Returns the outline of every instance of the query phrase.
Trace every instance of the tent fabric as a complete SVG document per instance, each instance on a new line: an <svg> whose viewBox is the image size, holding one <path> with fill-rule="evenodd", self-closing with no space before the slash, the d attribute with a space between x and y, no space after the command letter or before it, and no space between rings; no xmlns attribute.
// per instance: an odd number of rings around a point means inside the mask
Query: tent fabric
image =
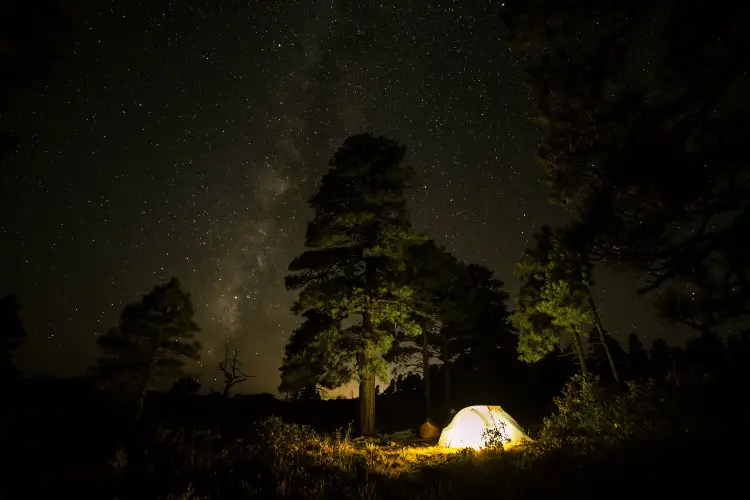
<svg viewBox="0 0 750 500"><path fill-rule="evenodd" d="M497 429L509 440L508 445L514 445L528 438L514 419L499 406L471 406L463 409L457 413L449 425L443 429L439 439L439 446L454 448L469 448L480 449L485 446L487 439L486 431Z"/></svg>

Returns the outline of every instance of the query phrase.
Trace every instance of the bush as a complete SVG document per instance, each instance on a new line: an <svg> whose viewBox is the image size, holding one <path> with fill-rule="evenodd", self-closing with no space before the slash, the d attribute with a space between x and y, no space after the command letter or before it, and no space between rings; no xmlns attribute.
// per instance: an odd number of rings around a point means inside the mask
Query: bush
<svg viewBox="0 0 750 500"><path fill-rule="evenodd" d="M557 451L565 451L574 455L596 456L613 447L629 441L650 439L656 437L660 428L656 401L660 400L652 380L642 383L628 382L623 392L612 392L601 385L597 377L587 380L577 374L566 385L561 396L555 398L556 411L549 417L545 418L539 437L528 446L528 452L534 457Z"/></svg>
<svg viewBox="0 0 750 500"><path fill-rule="evenodd" d="M498 427L493 428L489 428L483 431L483 440L484 444L483 449L489 452L496 452L503 451L505 446L511 441L506 430L506 426L504 422L500 422Z"/></svg>

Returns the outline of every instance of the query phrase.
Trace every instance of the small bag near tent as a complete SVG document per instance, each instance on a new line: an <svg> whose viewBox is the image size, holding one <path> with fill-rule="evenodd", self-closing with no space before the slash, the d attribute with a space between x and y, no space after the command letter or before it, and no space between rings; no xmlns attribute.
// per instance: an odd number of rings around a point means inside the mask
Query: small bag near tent
<svg viewBox="0 0 750 500"><path fill-rule="evenodd" d="M439 439L439 446L451 448L465 448L482 449L487 443L488 437L497 432L501 433L508 446L512 446L529 439L515 420L499 406L470 406L459 411L454 417L449 425L443 429Z"/></svg>
<svg viewBox="0 0 750 500"><path fill-rule="evenodd" d="M437 438L440 434L440 429L432 423L429 417L420 427L420 437L423 439L433 439Z"/></svg>

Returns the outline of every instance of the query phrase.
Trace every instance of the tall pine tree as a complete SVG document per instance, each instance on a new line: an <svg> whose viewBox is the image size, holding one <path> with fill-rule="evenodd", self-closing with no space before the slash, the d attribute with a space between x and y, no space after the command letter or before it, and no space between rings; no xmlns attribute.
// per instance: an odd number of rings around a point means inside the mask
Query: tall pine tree
<svg viewBox="0 0 750 500"><path fill-rule="evenodd" d="M444 353L441 359L447 368L455 367L456 379L466 387L475 387L479 396L487 398L491 397L491 390L496 387L517 384L518 380L514 378L522 372L516 349L517 341L516 333L510 321L507 305L508 293L503 289L504 283L495 277L493 271L481 265L471 264L466 267L465 283L460 288L464 293L459 307L466 313L461 317L456 317L444 324L441 332L445 343ZM451 371L445 371L447 404L451 404L449 389Z"/></svg>
<svg viewBox="0 0 750 500"><path fill-rule="evenodd" d="M92 369L96 378L129 402L136 402L135 419L139 419L143 409L145 396L150 384L158 380L177 380L182 374L183 358L198 359L201 345L192 339L200 329L193 319L194 312L190 296L182 290L178 280L174 278L167 283L156 286L138 302L127 305L121 314L119 325L97 340L103 354Z"/></svg>
<svg viewBox="0 0 750 500"><path fill-rule="evenodd" d="M413 290L412 300L419 313L414 313L415 321L419 322L422 332L418 339L405 335L398 336L393 347L387 354L386 360L402 367L409 367L416 357L420 357L419 367L423 378L425 401L425 418L432 418L432 384L430 365L435 356L445 363L445 359L450 359L451 355L444 325L459 318L464 318L467 312L465 305L465 296L466 266L443 248L436 245L434 241L429 240L421 244L410 246L407 252L408 281L411 285ZM446 397L449 401L449 385L448 366L444 365Z"/></svg>
<svg viewBox="0 0 750 500"><path fill-rule="evenodd" d="M282 372L291 381L301 370L310 372L321 381L343 383L354 376L359 380L360 428L362 435L373 435L375 428L375 397L376 377L386 371L382 355L390 349L395 336L401 332L416 337L421 331L414 317L413 289L408 283L404 254L406 247L423 239L412 233L406 208L406 193L412 182L413 171L402 163L406 148L387 138L364 134L348 137L330 160L330 171L324 176L318 193L309 201L316 214L308 226L305 242L307 250L291 262L286 280L287 289L301 291L293 309L295 313L315 312L329 318L303 332L298 330L290 341ZM354 369L346 368L346 362L356 360Z"/></svg>

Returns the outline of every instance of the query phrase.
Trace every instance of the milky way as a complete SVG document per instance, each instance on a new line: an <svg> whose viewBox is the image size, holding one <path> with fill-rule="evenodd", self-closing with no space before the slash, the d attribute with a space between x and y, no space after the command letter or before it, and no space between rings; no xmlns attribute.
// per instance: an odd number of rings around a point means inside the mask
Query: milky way
<svg viewBox="0 0 750 500"><path fill-rule="evenodd" d="M289 311L295 296L282 285L287 265L302 249L306 222L312 216L307 205L336 147L349 135L366 131L389 136L409 146L408 161L420 174L411 204L414 224L464 260L487 264L514 290L513 264L540 224L564 219L547 204L534 156L541 134L530 117L531 105L519 80L521 63L501 39L498 1L292 1L274 2L77 2L66 10L58 66L13 99L10 110L21 147L5 167L1 251L7 256L0 275L0 293L17 292L31 338L18 356L21 366L32 375L76 375L97 356L96 337L115 324L122 307L174 275L193 296L205 351L200 365L189 365L209 388L217 376L215 363L227 338L239 347L248 372L256 376L242 390L275 392L284 345L298 321ZM620 335L642 330L651 313L632 321L633 285L617 277L601 296L603 317Z"/></svg>

